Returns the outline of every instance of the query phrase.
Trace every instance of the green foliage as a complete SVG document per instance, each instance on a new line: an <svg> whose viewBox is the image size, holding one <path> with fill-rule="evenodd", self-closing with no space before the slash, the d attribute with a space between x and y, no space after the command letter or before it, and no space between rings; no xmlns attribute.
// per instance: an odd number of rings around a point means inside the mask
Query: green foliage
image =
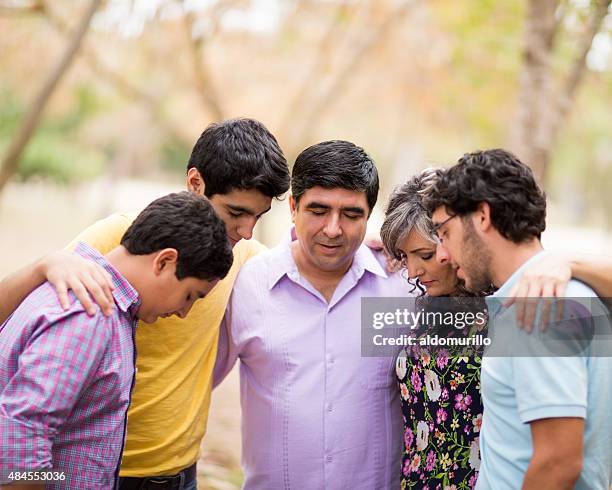
<svg viewBox="0 0 612 490"><path fill-rule="evenodd" d="M4 90L0 95L0 138L4 139L9 137L17 127L19 122L23 116L24 112L24 109L17 98L10 90Z"/></svg>
<svg viewBox="0 0 612 490"><path fill-rule="evenodd" d="M71 111L61 117L44 119L27 146L17 170L17 177L24 180L34 177L44 177L60 183L69 183L87 180L102 174L105 170L105 158L101 151L82 144L73 136L87 118L96 113L99 107L95 93L90 87L80 86L76 95L77 104ZM9 90L5 90L0 96L0 155L3 155L26 113L26 106Z"/></svg>
<svg viewBox="0 0 612 490"><path fill-rule="evenodd" d="M31 141L20 164L18 175L25 180L34 176L43 176L61 183L69 183L89 180L102 174L105 169L105 160L100 152L83 148L78 145L67 142L52 135L41 134Z"/></svg>
<svg viewBox="0 0 612 490"><path fill-rule="evenodd" d="M480 146L499 145L504 140L508 128L509 116L514 109L513 103L518 81L521 61L520 56L522 45L524 7L521 2L498 2L490 0L469 0L461 2L441 2L433 4L435 16L443 31L449 34L451 51L447 72L446 89L441 92L443 103L464 120L473 140Z"/></svg>
<svg viewBox="0 0 612 490"><path fill-rule="evenodd" d="M610 114L609 107L603 103L601 93L612 93L610 76L605 74L591 74L585 82L591 86L593 90L581 92L575 103L575 108L559 134L553 155L553 164L550 169L549 194L559 201L573 200L589 209L600 210L603 214L608 229L612 231L612 200L609 196L612 185L612 157L610 157ZM588 222L588 218L577 210L574 217L575 222ZM596 221L588 224L599 225ZM588 113L588 120L584 117Z"/></svg>

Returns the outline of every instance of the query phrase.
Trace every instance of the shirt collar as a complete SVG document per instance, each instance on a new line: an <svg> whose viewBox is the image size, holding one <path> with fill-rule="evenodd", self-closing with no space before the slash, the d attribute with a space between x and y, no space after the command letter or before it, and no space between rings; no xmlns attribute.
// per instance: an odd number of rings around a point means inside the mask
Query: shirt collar
<svg viewBox="0 0 612 490"><path fill-rule="evenodd" d="M110 275L115 288L112 292L113 297L117 305L123 312L127 312L130 308L140 306L140 300L137 292L133 287L100 253L83 242L79 242L76 246L74 252L78 255L93 261L104 268Z"/></svg>
<svg viewBox="0 0 612 490"><path fill-rule="evenodd" d="M276 249L277 253L270 265L268 279L268 286L270 290L278 283L280 279L286 275L295 281L299 276L299 271L292 254L291 247L292 242L296 240L295 228L292 226L289 231L285 234L282 240ZM387 275L384 269L370 248L362 244L357 251L353 260L349 273L352 271L360 278L366 270L376 275L386 278Z"/></svg>
<svg viewBox="0 0 612 490"><path fill-rule="evenodd" d="M383 267L380 263L372 250L364 244L361 244L355 255L351 269L355 269L360 277L364 271L366 271L384 278L388 277Z"/></svg>
<svg viewBox="0 0 612 490"><path fill-rule="evenodd" d="M505 281L495 293L485 299L488 305L490 315L495 316L501 308L505 300L509 295L513 287L525 271L527 269L533 264L541 260L548 252L544 250L541 250L527 260Z"/></svg>

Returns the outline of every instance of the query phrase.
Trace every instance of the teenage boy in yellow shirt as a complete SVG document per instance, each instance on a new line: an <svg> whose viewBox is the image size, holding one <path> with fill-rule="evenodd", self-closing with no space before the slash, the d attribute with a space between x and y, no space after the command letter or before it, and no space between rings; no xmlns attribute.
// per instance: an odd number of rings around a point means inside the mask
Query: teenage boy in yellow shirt
<svg viewBox="0 0 612 490"><path fill-rule="evenodd" d="M201 441L205 433L211 397L212 373L216 355L219 329L236 276L244 262L263 249L263 245L251 239L255 224L270 208L272 199L281 197L288 189L290 177L286 160L274 136L260 122L250 119L237 119L211 125L202 134L193 149L187 168L187 188L192 192L208 197L215 210L225 223L234 254L234 263L228 275L204 298L196 302L188 315L182 319L174 316L158 320L155 324L136 329L136 346L138 354L136 382L128 415L127 437L120 471L121 479L120 489L145 488L190 490L197 488L196 470L195 466ZM84 288L89 288L95 301L101 304L103 309L109 308L110 289L101 271L67 254L55 253L12 275L0 283L0 297L4 298L0 307L0 322L11 313L27 294L46 279L58 288L61 301L66 301L65 289L71 288L90 310L96 311ZM116 214L94 224L79 235L73 243L85 242L103 254L116 247L136 214Z"/></svg>

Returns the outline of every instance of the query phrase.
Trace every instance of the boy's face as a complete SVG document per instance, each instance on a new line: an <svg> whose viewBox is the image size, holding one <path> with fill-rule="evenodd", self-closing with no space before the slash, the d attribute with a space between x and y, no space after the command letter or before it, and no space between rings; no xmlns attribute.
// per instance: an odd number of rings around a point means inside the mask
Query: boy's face
<svg viewBox="0 0 612 490"><path fill-rule="evenodd" d="M233 189L229 192L224 194L214 194L208 198L219 217L224 221L231 246L233 247L242 239L252 239L254 228L261 216L270 210L272 199L256 189ZM189 168L187 175L187 186L188 190L200 195L205 195L205 182L196 168Z"/></svg>
<svg viewBox="0 0 612 490"><path fill-rule="evenodd" d="M147 323L154 323L157 319L176 315L183 319L188 313L195 301L206 296L219 280L217 279L209 281L192 277L186 277L180 280L175 276L176 262L169 260L162 264L154 262L154 272L146 287L140 291L141 305L137 314L138 318Z"/></svg>
<svg viewBox="0 0 612 490"><path fill-rule="evenodd" d="M267 196L255 189L244 190L235 189L225 194L214 194L209 199L220 218L224 221L230 242L232 247L243 238L247 240L252 238L254 228L261 216L270 210L272 198Z"/></svg>

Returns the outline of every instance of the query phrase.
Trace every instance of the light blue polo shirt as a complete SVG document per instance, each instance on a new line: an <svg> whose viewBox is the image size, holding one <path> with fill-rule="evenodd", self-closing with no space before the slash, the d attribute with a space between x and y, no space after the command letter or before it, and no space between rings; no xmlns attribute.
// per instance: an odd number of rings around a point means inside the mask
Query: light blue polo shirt
<svg viewBox="0 0 612 490"><path fill-rule="evenodd" d="M480 440L481 464L476 490L489 490L520 489L531 458L533 449L529 423L538 419L562 417L577 417L585 419L583 469L575 488L581 490L590 489L609 490L612 479L612 359L608 357L588 357L594 345L590 345L584 356L562 357L496 357L485 355L482 362L481 382L484 411ZM531 342L527 335L515 325L515 307L501 308L500 299L507 297L512 287L527 267L545 257L542 251L523 264L493 296L487 299L494 336L498 334L512 336L511 342ZM572 280L566 290L566 297L585 298L596 297L595 292L581 282ZM597 321L606 323L598 327L610 330L609 316L597 315Z"/></svg>

